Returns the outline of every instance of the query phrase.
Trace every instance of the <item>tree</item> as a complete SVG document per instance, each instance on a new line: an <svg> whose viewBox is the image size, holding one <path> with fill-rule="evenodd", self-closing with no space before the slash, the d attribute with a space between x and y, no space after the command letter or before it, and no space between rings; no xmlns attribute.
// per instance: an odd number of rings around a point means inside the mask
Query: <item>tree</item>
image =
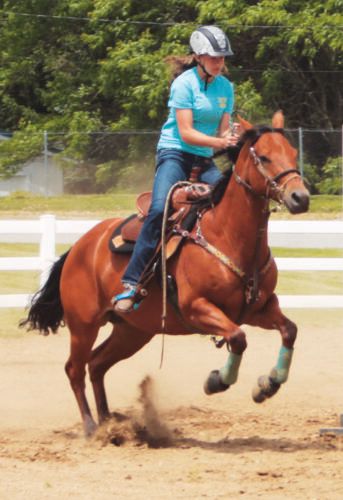
<svg viewBox="0 0 343 500"><path fill-rule="evenodd" d="M89 176L89 188L103 189L109 183L117 181L119 169L125 168L125 159L130 166L148 151L152 158L155 141L148 146L144 137L123 137L114 142L112 133L125 130L159 129L167 114L166 103L171 75L165 60L166 56L187 53L189 35L198 24L216 22L229 34L236 55L229 61L229 77L235 82L238 108L251 122L264 121L279 107L285 111L288 127L338 128L342 114L342 0L311 0L304 2L297 0L256 1L248 0L157 0L153 2L144 0L18 0L14 4L9 1L0 2L0 47L0 121L4 130L26 132L27 141L34 143L36 131L48 130L50 140L63 141L71 163L78 171L86 165L85 176ZM321 168L329 154L329 147L324 135L324 142L315 141L312 146L313 154L308 160ZM9 168L0 155L0 173ZM65 132L64 136L53 136L53 132ZM11 166L11 174L19 163L15 161ZM27 147L28 156L35 149ZM105 132L102 136L93 132Z"/></svg>

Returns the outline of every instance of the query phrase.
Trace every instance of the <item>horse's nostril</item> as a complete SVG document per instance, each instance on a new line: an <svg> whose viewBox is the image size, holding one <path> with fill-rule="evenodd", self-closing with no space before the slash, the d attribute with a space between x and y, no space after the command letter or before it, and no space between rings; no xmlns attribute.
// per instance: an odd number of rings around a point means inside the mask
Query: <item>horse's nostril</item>
<svg viewBox="0 0 343 500"><path fill-rule="evenodd" d="M301 191L293 191L291 195L291 199L295 209L296 208L303 210L301 211L305 211L308 209L309 205L309 195L307 192Z"/></svg>
<svg viewBox="0 0 343 500"><path fill-rule="evenodd" d="M294 202L300 203L305 202L309 198L307 193L305 193L301 191L294 191L291 196Z"/></svg>
<svg viewBox="0 0 343 500"><path fill-rule="evenodd" d="M294 201L299 204L301 201L301 196L298 194L300 193L294 192L293 191L292 196L293 201Z"/></svg>

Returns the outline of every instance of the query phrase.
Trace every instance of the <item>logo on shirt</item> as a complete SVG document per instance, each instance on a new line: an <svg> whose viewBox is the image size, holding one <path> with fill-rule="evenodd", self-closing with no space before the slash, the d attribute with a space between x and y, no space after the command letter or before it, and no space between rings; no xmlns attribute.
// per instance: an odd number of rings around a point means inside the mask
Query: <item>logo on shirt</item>
<svg viewBox="0 0 343 500"><path fill-rule="evenodd" d="M227 97L218 97L218 103L220 108L226 108L227 104Z"/></svg>

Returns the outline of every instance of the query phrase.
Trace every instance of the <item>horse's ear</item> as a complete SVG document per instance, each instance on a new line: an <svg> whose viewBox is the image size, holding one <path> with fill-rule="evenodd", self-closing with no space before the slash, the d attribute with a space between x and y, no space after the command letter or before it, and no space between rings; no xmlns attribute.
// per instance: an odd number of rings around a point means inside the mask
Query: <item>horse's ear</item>
<svg viewBox="0 0 343 500"><path fill-rule="evenodd" d="M245 120L239 115L237 115L237 118L243 130L248 130L253 128L253 125L246 120Z"/></svg>
<svg viewBox="0 0 343 500"><path fill-rule="evenodd" d="M284 128L284 116L282 110L278 110L273 116L272 123L273 128L277 128L282 129Z"/></svg>

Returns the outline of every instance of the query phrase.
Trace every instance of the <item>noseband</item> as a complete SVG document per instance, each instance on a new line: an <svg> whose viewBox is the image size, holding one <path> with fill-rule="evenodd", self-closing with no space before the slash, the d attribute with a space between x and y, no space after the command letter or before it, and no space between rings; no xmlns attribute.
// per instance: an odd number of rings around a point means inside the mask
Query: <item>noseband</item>
<svg viewBox="0 0 343 500"><path fill-rule="evenodd" d="M249 191L256 196L269 200L271 196L271 193L275 193L278 202L281 203L283 202L284 193L287 185L293 178L301 177L298 169L294 168L285 169L273 177L268 176L268 171L264 168L264 163L270 160L264 159L262 157L258 156L255 149L252 145L249 149L249 153L253 161L254 166L256 167L258 171L266 181L267 189L265 195L261 195L255 191L253 187L248 182L243 179L234 171L234 177L237 183L242 185ZM280 179L292 173L295 174L289 178L280 186L279 183Z"/></svg>

